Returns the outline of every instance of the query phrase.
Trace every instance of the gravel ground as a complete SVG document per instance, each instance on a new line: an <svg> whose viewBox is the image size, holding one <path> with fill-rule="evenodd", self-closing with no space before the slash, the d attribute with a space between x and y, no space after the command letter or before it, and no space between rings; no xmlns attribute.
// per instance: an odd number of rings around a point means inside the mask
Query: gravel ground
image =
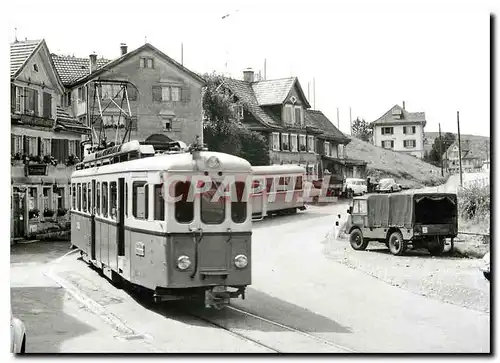
<svg viewBox="0 0 500 363"><path fill-rule="evenodd" d="M459 306L484 312L490 312L490 285L479 269L482 263L482 259L476 259L453 257L432 257L425 251L408 251L405 256L393 256L383 244L371 242L366 251L356 251L351 248L347 240L342 237L336 239L332 232L327 234L324 241L324 251L327 256L337 262L358 270L382 280L387 283L410 291L417 294L430 297Z"/></svg>

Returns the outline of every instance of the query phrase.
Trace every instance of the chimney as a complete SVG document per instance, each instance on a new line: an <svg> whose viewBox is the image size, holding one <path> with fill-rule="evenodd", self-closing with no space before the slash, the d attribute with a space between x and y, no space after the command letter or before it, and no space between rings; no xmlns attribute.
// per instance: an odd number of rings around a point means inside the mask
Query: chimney
<svg viewBox="0 0 500 363"><path fill-rule="evenodd" d="M125 43L121 43L120 46L121 52L121 56L125 55L126 53L127 55L127 50L128 48L126 44Z"/></svg>
<svg viewBox="0 0 500 363"><path fill-rule="evenodd" d="M403 110L405 110L405 101L402 102L403 106Z"/></svg>
<svg viewBox="0 0 500 363"><path fill-rule="evenodd" d="M90 56L89 54L90 62L90 73L94 72L97 68L97 55L95 54L91 54Z"/></svg>
<svg viewBox="0 0 500 363"><path fill-rule="evenodd" d="M251 68L247 68L247 69L243 71L243 79L245 82L252 83L254 82L254 72Z"/></svg>

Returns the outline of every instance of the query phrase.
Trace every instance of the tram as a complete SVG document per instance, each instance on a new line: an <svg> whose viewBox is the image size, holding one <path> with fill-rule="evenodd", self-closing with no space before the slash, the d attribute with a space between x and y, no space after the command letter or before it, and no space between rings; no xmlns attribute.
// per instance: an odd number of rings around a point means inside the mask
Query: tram
<svg viewBox="0 0 500 363"><path fill-rule="evenodd" d="M83 260L99 269L112 281L124 280L152 291L155 302L183 299L204 299L206 307L220 307L228 303L230 298L245 297L245 289L251 282L251 207L244 195L247 185L251 183L252 166L245 160L228 154L198 150L155 153L153 145L141 145L136 140L90 154L78 165L71 178L72 199L71 204L71 243L80 250Z"/></svg>
<svg viewBox="0 0 500 363"><path fill-rule="evenodd" d="M253 193L251 198L252 210L252 217L253 221L257 221L271 215L279 215L296 213L298 210L306 210L304 195L304 182L306 174L306 169L300 166L286 165L275 165L271 166L252 166L253 178Z"/></svg>

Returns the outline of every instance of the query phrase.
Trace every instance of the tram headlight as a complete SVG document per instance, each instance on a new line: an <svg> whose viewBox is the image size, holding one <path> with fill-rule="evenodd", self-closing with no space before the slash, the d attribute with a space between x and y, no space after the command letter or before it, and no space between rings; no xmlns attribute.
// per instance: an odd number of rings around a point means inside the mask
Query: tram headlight
<svg viewBox="0 0 500 363"><path fill-rule="evenodd" d="M248 260L246 256L241 254L236 256L234 262L236 267L239 268L243 268L247 266L248 262Z"/></svg>
<svg viewBox="0 0 500 363"><path fill-rule="evenodd" d="M189 268L191 264L190 258L188 256L182 255L184 256L180 256L177 260L177 267L181 270L185 270Z"/></svg>
<svg viewBox="0 0 500 363"><path fill-rule="evenodd" d="M212 156L208 158L207 162L207 166L212 169L214 168L218 168L220 166L220 162L218 158L216 156Z"/></svg>

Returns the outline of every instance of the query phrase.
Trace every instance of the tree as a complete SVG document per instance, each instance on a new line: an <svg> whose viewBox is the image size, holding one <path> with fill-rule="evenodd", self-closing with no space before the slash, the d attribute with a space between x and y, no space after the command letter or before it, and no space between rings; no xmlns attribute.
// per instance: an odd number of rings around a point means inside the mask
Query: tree
<svg viewBox="0 0 500 363"><path fill-rule="evenodd" d="M203 75L206 82L206 88L204 91L202 103L204 116L204 141L209 150L227 153L244 158L253 165L269 165L269 150L267 141L265 137L258 133L249 129L239 121L236 109L239 105L234 96L224 85L224 78L216 73Z"/></svg>
<svg viewBox="0 0 500 363"><path fill-rule="evenodd" d="M353 121L352 126L352 132L353 136L357 137L357 138L367 142L370 142L372 138L372 133L373 133L371 125L363 119L359 119L359 117Z"/></svg>
<svg viewBox="0 0 500 363"><path fill-rule="evenodd" d="M455 135L448 132L443 136L439 137L439 136L435 139L431 150L428 154L427 159L423 158L427 161L435 165L440 166L442 161L443 156L447 150L455 141Z"/></svg>

